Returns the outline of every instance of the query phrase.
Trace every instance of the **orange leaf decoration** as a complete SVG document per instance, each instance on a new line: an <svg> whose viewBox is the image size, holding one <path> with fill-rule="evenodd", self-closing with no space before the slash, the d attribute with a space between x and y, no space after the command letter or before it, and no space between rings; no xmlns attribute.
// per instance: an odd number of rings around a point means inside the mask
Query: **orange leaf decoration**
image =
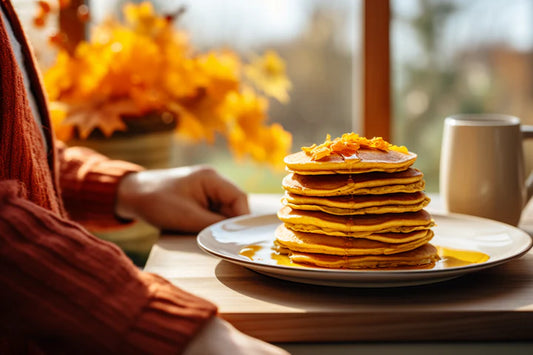
<svg viewBox="0 0 533 355"><path fill-rule="evenodd" d="M68 42L68 38L64 32L57 32L49 37L48 40L51 45L58 48L64 48Z"/></svg>
<svg viewBox="0 0 533 355"><path fill-rule="evenodd" d="M255 58L245 69L246 74L262 91L283 103L287 102L289 98L288 93L291 87L291 83L286 76L285 64L281 58L273 51L267 51L264 56Z"/></svg>
<svg viewBox="0 0 533 355"><path fill-rule="evenodd" d="M33 23L36 27L40 28L45 26L46 24L47 19L51 11L51 7L49 3L46 1L37 1L38 9L36 14L33 19Z"/></svg>
<svg viewBox="0 0 533 355"><path fill-rule="evenodd" d="M175 29L173 22L181 12L174 16L160 16L155 13L151 2L128 4L123 7L124 19L123 23L113 18L93 27L90 41L78 44L73 54L60 49L55 64L45 72L44 80L49 99L61 103L65 118L62 122L63 126L76 127L82 139L88 137L96 127L109 137L114 131L127 129L122 117L167 112L178 118L177 132L196 141L214 142L218 134L227 139L229 147L236 157L249 156L256 160L281 166L283 158L290 151L291 135L279 125L267 125L268 100L243 85L243 75L246 65L234 52L227 50L214 50L199 54L190 44L187 33ZM263 62L263 68L277 80L285 78L285 88L288 82L281 59L271 51ZM286 101L288 96L275 90L262 90L269 96ZM50 38L56 43L63 41L62 34Z"/></svg>
<svg viewBox="0 0 533 355"><path fill-rule="evenodd" d="M46 1L37 1L37 3L39 7L42 12L47 14L50 13L51 9L51 5Z"/></svg>
<svg viewBox="0 0 533 355"><path fill-rule="evenodd" d="M71 109L68 115L63 122L63 124L77 127L79 132L80 138L86 139L93 130L99 128L105 136L110 137L113 132L117 130L124 131L127 127L120 116L127 114L136 114L136 109L131 100L126 99L118 101L106 103L99 105L82 105Z"/></svg>

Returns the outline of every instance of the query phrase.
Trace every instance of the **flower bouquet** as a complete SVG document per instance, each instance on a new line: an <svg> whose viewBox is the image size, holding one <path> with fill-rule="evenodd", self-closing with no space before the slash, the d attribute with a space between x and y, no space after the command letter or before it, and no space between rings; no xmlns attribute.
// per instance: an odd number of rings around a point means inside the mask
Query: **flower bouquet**
<svg viewBox="0 0 533 355"><path fill-rule="evenodd" d="M136 5L127 3L123 9L123 22L112 17L92 28L90 40L80 42L73 51L59 50L55 63L45 71L44 82L51 104L51 112L58 138L67 141L72 138L89 139L96 136L111 138L140 130L157 130L166 126L188 141L213 143L218 135L225 139L232 154L238 158L247 157L279 167L291 147L291 135L278 123L268 124L268 97L274 98L282 102L287 102L290 83L286 76L284 63L275 52L269 51L247 63L231 50L215 50L200 54L192 48L187 33L176 28L174 24L183 11L167 16L157 15L149 2Z"/></svg>

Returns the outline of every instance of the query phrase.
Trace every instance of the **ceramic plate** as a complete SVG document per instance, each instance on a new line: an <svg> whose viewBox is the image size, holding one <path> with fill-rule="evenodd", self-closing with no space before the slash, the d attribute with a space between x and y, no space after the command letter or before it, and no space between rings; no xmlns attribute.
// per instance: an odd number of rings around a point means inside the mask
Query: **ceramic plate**
<svg viewBox="0 0 533 355"><path fill-rule="evenodd" d="M394 287L432 283L451 279L472 272L503 264L524 254L532 247L532 239L526 232L506 224L487 219L457 214L444 214L432 213L437 225L433 229L435 236L430 243L438 248L442 259L430 269L388 270L362 270L328 269L298 266L289 262L287 257L281 257L272 250L275 229L280 223L276 215L249 215L228 219L213 225L200 232L197 239L198 245L205 251L210 254L269 276L292 281L312 284L351 287Z"/></svg>

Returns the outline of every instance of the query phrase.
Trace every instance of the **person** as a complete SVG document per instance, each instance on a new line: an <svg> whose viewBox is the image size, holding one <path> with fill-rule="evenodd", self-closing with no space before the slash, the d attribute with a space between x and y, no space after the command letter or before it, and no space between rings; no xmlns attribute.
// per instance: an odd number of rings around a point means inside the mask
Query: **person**
<svg viewBox="0 0 533 355"><path fill-rule="evenodd" d="M23 29L9 0L0 0L0 289L0 354L41 353L143 353L166 354L176 353L195 354L287 354L284 350L241 333L218 316L215 305L176 287L162 277L139 270L118 247L95 237L74 220L101 224L120 223L124 220L143 219L162 228L194 232L219 220L249 212L246 195L235 185L209 167L188 167L164 170L147 171L134 164L109 159L86 148L69 147L54 141L42 87Z"/></svg>

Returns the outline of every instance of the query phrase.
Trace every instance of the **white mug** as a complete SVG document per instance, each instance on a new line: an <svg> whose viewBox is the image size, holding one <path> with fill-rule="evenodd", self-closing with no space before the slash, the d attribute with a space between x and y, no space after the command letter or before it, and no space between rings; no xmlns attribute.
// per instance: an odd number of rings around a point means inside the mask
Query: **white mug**
<svg viewBox="0 0 533 355"><path fill-rule="evenodd" d="M517 117L500 114L459 114L445 118L440 165L440 192L444 206L450 212L469 214L492 219L513 225L518 225L522 211L533 190L533 173L526 183L524 170L523 138L533 138L533 126L523 126Z"/></svg>

